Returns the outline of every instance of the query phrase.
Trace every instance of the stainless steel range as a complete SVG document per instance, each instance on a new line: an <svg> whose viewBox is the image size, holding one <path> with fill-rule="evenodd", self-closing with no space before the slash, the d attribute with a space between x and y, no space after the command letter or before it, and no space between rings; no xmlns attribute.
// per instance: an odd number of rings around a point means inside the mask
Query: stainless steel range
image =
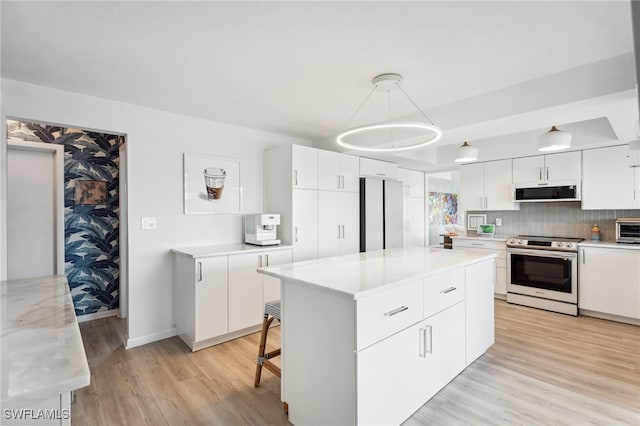
<svg viewBox="0 0 640 426"><path fill-rule="evenodd" d="M576 316L578 312L577 304L578 280L577 268L578 262L578 243L584 239L528 236L519 236L507 238L507 302L513 303Z"/></svg>

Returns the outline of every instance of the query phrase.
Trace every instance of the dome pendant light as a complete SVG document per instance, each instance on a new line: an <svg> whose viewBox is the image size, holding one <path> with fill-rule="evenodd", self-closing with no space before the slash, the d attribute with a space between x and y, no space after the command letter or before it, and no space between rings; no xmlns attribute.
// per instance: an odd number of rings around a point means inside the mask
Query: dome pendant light
<svg viewBox="0 0 640 426"><path fill-rule="evenodd" d="M385 90L389 98L389 109L388 120L380 122L349 128L341 133L336 138L336 143L347 149L372 152L385 152L404 151L423 147L438 141L442 136L442 132L422 111L400 86L403 76L393 73L377 75L372 81L374 87L352 116L347 125L347 127L376 90ZM391 121L391 91L396 89L400 91L426 120L426 122L418 121ZM390 139L378 144L367 144L368 140L381 135L389 135ZM405 136L394 139L394 135L402 134Z"/></svg>
<svg viewBox="0 0 640 426"><path fill-rule="evenodd" d="M479 151L477 147L472 147L466 140L460 147L456 148L455 153L455 157L454 161L459 163L463 163L475 161L478 159L478 155Z"/></svg>
<svg viewBox="0 0 640 426"><path fill-rule="evenodd" d="M555 125L546 133L545 133L538 138L538 150L544 152L561 150L569 148L571 145L571 141L572 137L571 133L557 129Z"/></svg>

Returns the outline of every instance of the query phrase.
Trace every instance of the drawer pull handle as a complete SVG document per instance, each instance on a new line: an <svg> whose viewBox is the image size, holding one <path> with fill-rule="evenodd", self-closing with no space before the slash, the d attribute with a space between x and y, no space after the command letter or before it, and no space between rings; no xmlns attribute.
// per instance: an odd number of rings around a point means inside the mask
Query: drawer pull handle
<svg viewBox="0 0 640 426"><path fill-rule="evenodd" d="M449 293L456 290L458 288L451 286L453 287L450 287L441 291L440 293L444 294Z"/></svg>
<svg viewBox="0 0 640 426"><path fill-rule="evenodd" d="M384 316L386 316L390 317L407 310L410 309L406 306L402 306L385 313Z"/></svg>
<svg viewBox="0 0 640 426"><path fill-rule="evenodd" d="M432 354L433 352L433 342L432 327L431 325L427 325L425 329L425 333L426 333L424 341L425 343L425 358L427 353Z"/></svg>
<svg viewBox="0 0 640 426"><path fill-rule="evenodd" d="M485 245L481 243L471 243L472 246L479 246L483 247Z"/></svg>

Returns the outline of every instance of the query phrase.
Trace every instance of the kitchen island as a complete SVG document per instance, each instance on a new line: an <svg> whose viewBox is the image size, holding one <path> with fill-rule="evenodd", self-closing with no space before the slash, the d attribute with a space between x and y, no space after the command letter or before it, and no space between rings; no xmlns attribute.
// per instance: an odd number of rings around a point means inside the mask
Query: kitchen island
<svg viewBox="0 0 640 426"><path fill-rule="evenodd" d="M90 372L66 277L62 275L36 278L4 281L0 282L0 302L2 306L1 348L2 372L1 395L2 417L0 424L26 424L30 425L49 424L70 425L71 391L90 385Z"/></svg>
<svg viewBox="0 0 640 426"><path fill-rule="evenodd" d="M258 269L261 273L282 279L282 379L281 400L288 404L289 419L293 424L330 425L365 424L400 424L494 343L493 288L495 278L495 255L470 251L453 251L413 247L392 249L294 263Z"/></svg>

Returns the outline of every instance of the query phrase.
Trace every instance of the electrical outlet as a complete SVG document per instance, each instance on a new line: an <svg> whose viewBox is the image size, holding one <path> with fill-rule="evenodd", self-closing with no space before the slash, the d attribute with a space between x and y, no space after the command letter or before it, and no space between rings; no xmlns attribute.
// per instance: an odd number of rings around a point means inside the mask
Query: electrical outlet
<svg viewBox="0 0 640 426"><path fill-rule="evenodd" d="M496 218L495 220L495 224L497 227L502 226L502 219L500 218Z"/></svg>
<svg viewBox="0 0 640 426"><path fill-rule="evenodd" d="M154 217L145 217L141 218L141 229L145 230L149 230L156 229L156 218Z"/></svg>

